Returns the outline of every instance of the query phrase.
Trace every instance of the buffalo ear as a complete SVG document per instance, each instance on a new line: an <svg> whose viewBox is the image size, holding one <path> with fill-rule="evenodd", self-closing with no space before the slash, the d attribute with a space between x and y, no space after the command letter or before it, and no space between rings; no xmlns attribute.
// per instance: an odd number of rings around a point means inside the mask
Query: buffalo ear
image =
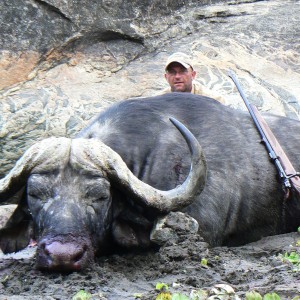
<svg viewBox="0 0 300 300"><path fill-rule="evenodd" d="M27 201L26 200L25 184L24 186L19 189L19 190L14 192L4 199L6 200L2 202L0 199L0 201L1 205L12 204L17 204L17 205L23 200ZM1 193L0 191L0 195L1 197Z"/></svg>
<svg viewBox="0 0 300 300"><path fill-rule="evenodd" d="M32 221L24 221L20 223L15 227L14 228L2 229L0 231L0 247L3 253L5 254L19 251L25 248L29 245L31 238L33 230Z"/></svg>
<svg viewBox="0 0 300 300"><path fill-rule="evenodd" d="M27 180L30 174L29 172L21 172L15 176L14 177L15 173L11 172L4 178L0 180L0 201L1 205L6 204L18 204L23 196L24 195L24 191L27 183Z"/></svg>
<svg viewBox="0 0 300 300"><path fill-rule="evenodd" d="M16 209L6 223L4 227L0 229L0 247L4 254L18 251L23 249L28 246L30 240L33 236L33 223L31 217L28 213L26 203L22 202Z"/></svg>

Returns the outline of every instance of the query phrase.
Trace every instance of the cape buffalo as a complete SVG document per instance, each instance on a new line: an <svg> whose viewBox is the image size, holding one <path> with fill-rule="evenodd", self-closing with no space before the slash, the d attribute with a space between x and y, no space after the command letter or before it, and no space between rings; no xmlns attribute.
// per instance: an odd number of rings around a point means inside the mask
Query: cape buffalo
<svg viewBox="0 0 300 300"><path fill-rule="evenodd" d="M37 265L41 269L60 270L78 270L87 266L94 256L117 247L147 247L151 245L149 237L154 221L160 216L175 210L183 210L199 222L199 232L211 246L221 245L236 246L260 239L261 237L296 230L300 223L300 202L296 194L285 201L281 185L277 178L277 172L264 147L248 113L227 107L210 98L184 93L173 93L155 97L122 101L105 110L73 139L61 138L51 138L35 144L27 151L8 175L0 181L0 203L18 203L18 208L1 233L1 246L4 252L16 251L27 245L29 237L38 240ZM300 140L300 122L284 117L265 115L266 120L297 170L300 169L299 150ZM186 125L200 143L201 148L184 127L177 120ZM171 123L169 118L181 131L187 142Z"/></svg>

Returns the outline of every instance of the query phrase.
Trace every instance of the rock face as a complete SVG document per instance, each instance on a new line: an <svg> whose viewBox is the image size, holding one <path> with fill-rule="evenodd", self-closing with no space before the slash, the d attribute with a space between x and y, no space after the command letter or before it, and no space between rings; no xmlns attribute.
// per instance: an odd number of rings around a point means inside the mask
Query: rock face
<svg viewBox="0 0 300 300"><path fill-rule="evenodd" d="M227 74L228 68L235 71L250 101L264 111L268 111L298 119L299 115L300 73L300 35L299 31L300 9L298 1L271 0L267 1L169 1L87 1L67 0L62 1L2 0L0 6L1 35L0 66L0 152L0 178L6 174L21 154L34 142L49 136L73 136L95 115L113 102L128 98L154 95L167 86L163 76L165 61L168 55L176 51L186 52L193 57L198 81L225 98L226 104L236 108L245 109L242 101Z"/></svg>
<svg viewBox="0 0 300 300"><path fill-rule="evenodd" d="M20 0L13 1L3 0L1 4L1 13L0 17L1 27L1 78L0 89L35 76L29 72L37 69L48 68L69 59L79 47L83 48L101 41L124 39L139 43L143 43L149 36L162 33L170 23L166 17L181 8L191 5L196 0L184 1L177 0L151 1L147 0L141 1L130 1L110 0L94 1L90 0L84 1L84 6L80 0L50 0L46 1ZM199 1L201 6L212 1Z"/></svg>

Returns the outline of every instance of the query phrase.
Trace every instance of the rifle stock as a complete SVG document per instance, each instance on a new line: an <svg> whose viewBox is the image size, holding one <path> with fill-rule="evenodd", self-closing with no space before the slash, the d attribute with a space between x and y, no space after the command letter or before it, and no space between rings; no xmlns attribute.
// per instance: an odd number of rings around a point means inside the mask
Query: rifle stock
<svg viewBox="0 0 300 300"><path fill-rule="evenodd" d="M290 182L291 186L300 194L300 177L296 174L298 174L284 151L276 138L263 117L261 115L258 110L256 106L250 104L254 114L261 125L266 137L272 148L283 169L285 174Z"/></svg>
<svg viewBox="0 0 300 300"><path fill-rule="evenodd" d="M233 71L230 70L227 75L232 79L236 86L257 128L266 147L270 157L274 163L276 167L285 190L287 199L292 188L299 196L300 194L300 178L297 173L292 164L287 156L273 133L264 119L259 112L256 106L249 103L239 84Z"/></svg>

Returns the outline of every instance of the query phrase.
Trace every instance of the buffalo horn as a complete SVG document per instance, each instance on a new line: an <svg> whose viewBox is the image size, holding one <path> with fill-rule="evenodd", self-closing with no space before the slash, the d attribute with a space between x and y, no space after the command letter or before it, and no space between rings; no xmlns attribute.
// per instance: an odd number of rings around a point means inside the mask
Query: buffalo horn
<svg viewBox="0 0 300 300"><path fill-rule="evenodd" d="M127 194L140 203L158 210L161 212L166 212L178 210L192 203L196 194L201 192L204 188L206 177L206 162L200 145L197 140L189 130L180 122L172 118L171 121L177 128L185 139L189 147L191 155L191 164L190 171L186 179L182 184L171 190L167 191L161 191L141 181L132 173L118 154L110 148L98 140L92 139L74 139L72 142L71 164L82 165L86 165L87 169L96 171L101 169L105 176Z"/></svg>
<svg viewBox="0 0 300 300"><path fill-rule="evenodd" d="M52 137L36 143L27 150L17 162L12 170L7 175L7 176L0 180L0 203L16 203L20 196L18 192L25 186L29 175L35 172L39 173L47 171L47 173L52 170L61 168L63 164L69 160L71 140L63 137L57 138Z"/></svg>

